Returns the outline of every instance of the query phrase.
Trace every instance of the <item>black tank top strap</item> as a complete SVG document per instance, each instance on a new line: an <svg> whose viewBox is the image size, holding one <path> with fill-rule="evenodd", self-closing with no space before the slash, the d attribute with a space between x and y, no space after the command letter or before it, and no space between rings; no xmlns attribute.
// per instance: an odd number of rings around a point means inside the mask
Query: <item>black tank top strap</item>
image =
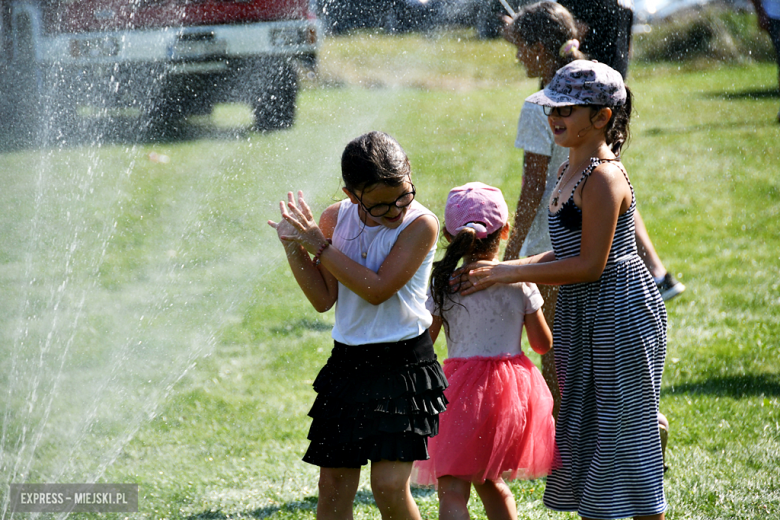
<svg viewBox="0 0 780 520"><path fill-rule="evenodd" d="M634 191L633 186L628 176L627 171L622 163L622 162L619 157L613 160L619 168L623 174L632 192Z"/></svg>
<svg viewBox="0 0 780 520"><path fill-rule="evenodd" d="M586 182L592 172L596 167L605 162L612 162L616 164L623 174L632 192L634 191L630 181L628 177L627 172L619 157L613 158L599 158L593 157L591 163L583 172L583 177L580 179L572 192L572 196L580 183Z"/></svg>
<svg viewBox="0 0 780 520"><path fill-rule="evenodd" d="M570 195L569 199L573 198L574 194L581 183L586 182L593 170L596 166L600 164L602 160L596 157L591 157L589 165L584 169L579 179L573 188Z"/></svg>
<svg viewBox="0 0 780 520"><path fill-rule="evenodd" d="M563 176L569 168L570 164L569 160L567 159L560 169L560 173L557 176L557 180L560 181Z"/></svg>

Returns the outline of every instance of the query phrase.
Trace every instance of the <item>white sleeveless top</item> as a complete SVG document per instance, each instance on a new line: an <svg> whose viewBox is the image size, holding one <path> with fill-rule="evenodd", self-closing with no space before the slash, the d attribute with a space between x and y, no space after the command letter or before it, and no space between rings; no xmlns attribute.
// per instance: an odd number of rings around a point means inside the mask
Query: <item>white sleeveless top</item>
<svg viewBox="0 0 780 520"><path fill-rule="evenodd" d="M435 243L414 276L395 294L380 305L372 305L339 282L335 316L335 325L331 334L334 340L349 345L392 342L415 338L429 328L432 322L432 316L426 308L427 287L436 248ZM366 226L361 222L358 212L358 206L346 199L340 203L338 218L332 239L333 246L359 264L377 272L403 230L421 215L435 215L415 200L407 209L403 222L398 228L391 229L381 225L372 227Z"/></svg>

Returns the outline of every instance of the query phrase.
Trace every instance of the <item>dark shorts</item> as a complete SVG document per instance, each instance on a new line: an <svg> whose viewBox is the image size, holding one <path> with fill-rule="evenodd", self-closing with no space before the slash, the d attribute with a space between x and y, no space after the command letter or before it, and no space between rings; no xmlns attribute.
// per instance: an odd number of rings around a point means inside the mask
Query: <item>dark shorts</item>
<svg viewBox="0 0 780 520"><path fill-rule="evenodd" d="M308 438L311 442L303 460L316 466L334 468L358 468L370 461L388 460L409 462L428 459L427 438L438 434L439 414L445 410L447 402L443 392L448 383L436 358L430 336L427 331L419 337L398 342L350 346L336 342L329 359L318 375L313 386L318 395L308 415L313 419Z"/></svg>
<svg viewBox="0 0 780 520"><path fill-rule="evenodd" d="M779 68L780 66L780 20L769 18L769 34L774 46L776 53L776 60Z"/></svg>

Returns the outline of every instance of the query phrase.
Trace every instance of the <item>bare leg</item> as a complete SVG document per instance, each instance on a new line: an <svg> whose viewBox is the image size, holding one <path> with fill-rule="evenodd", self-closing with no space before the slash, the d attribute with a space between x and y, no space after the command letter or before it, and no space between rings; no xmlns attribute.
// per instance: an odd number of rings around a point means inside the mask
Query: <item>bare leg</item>
<svg viewBox="0 0 780 520"><path fill-rule="evenodd" d="M317 520L351 520L353 516L353 504L359 482L360 468L320 468L319 491L319 497L317 505Z"/></svg>
<svg viewBox="0 0 780 520"><path fill-rule="evenodd" d="M548 353L542 356L542 373L554 400L553 416L557 419L561 398L555 367L554 354L552 348ZM543 285L539 284L538 288L544 300L543 312L549 326L553 328L556 301L558 290L558 286Z"/></svg>
<svg viewBox="0 0 780 520"><path fill-rule="evenodd" d="M373 494L383 520L421 520L418 508L411 494L410 485L410 479L413 463L409 462L389 461L371 462L371 483Z"/></svg>
<svg viewBox="0 0 780 520"><path fill-rule="evenodd" d="M486 480L484 484L473 484L482 501L489 520L517 520L517 510L515 500L511 491L502 478L496 481Z"/></svg>
<svg viewBox="0 0 780 520"><path fill-rule="evenodd" d="M663 264L654 247L648 233L642 218L638 210L634 212L635 236L639 255L647 267L651 275L657 279L665 276L667 271Z"/></svg>
<svg viewBox="0 0 780 520"><path fill-rule="evenodd" d="M438 479L439 515L439 520L469 520L469 515L467 507L471 487L471 483L451 476L443 476Z"/></svg>

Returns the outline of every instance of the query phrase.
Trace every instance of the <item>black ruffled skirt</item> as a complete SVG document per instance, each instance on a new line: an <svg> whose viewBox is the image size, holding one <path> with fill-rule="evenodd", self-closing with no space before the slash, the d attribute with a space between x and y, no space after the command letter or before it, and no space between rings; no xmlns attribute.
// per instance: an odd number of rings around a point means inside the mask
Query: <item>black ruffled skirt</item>
<svg viewBox="0 0 780 520"><path fill-rule="evenodd" d="M446 409L447 401L443 393L448 384L437 359L427 330L419 337L398 342L350 346L336 342L330 357L318 375L313 386L318 395L309 413L313 420L308 436L311 442L303 460L316 466L334 468L357 468L371 461L389 460L409 462L428 459L427 438L438 434L439 414Z"/></svg>

